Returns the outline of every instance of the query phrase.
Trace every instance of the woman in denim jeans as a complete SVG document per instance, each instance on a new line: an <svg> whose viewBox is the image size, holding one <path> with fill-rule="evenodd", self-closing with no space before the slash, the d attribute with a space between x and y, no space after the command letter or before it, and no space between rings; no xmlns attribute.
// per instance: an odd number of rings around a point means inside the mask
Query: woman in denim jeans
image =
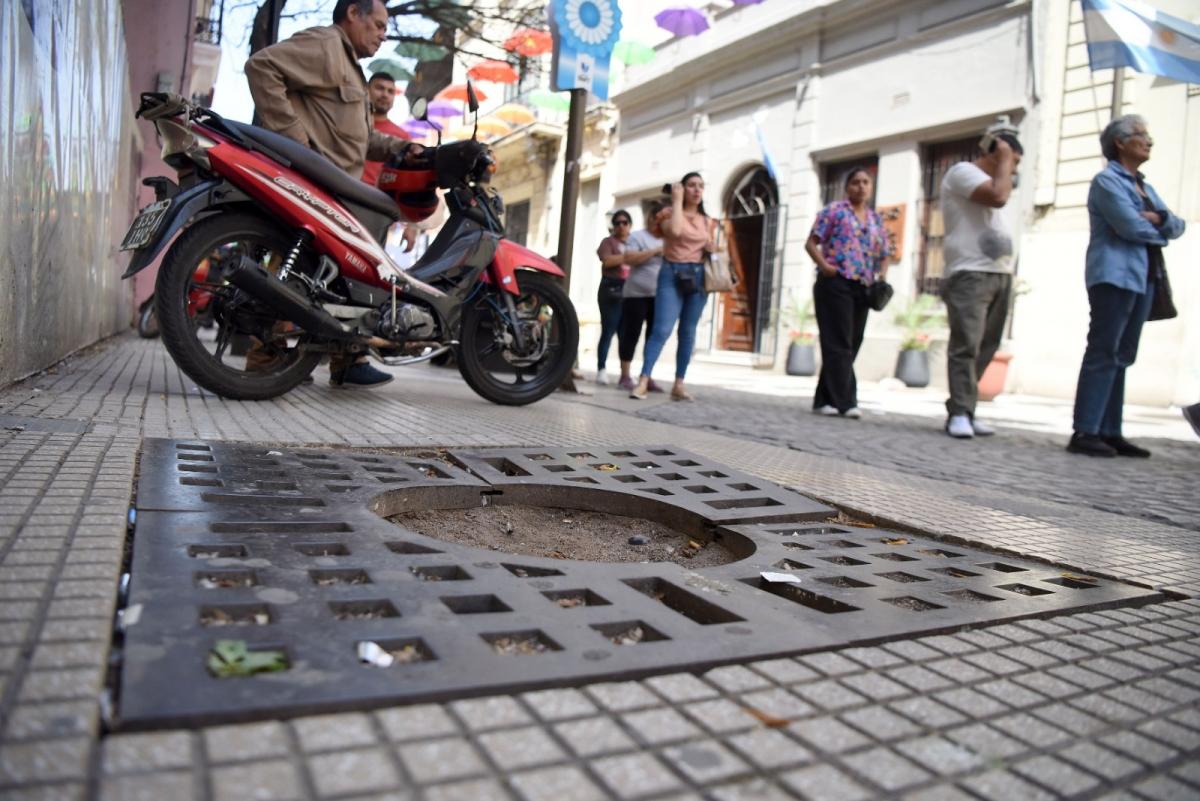
<svg viewBox="0 0 1200 801"><path fill-rule="evenodd" d="M694 397L684 389L684 380L693 350L697 325L707 300L703 285L703 260L705 252L717 252L715 237L716 221L708 217L703 206L704 181L698 173L690 172L679 183L672 186L672 206L660 215L663 237L663 262L659 273L655 299L653 328L644 348L644 361L638 385L630 393L631 398L643 400L650 390L650 379L653 368L678 320L675 382L670 395L673 401L691 401Z"/></svg>
<svg viewBox="0 0 1200 801"><path fill-rule="evenodd" d="M1147 321L1155 291L1155 276L1162 267L1162 248L1184 232L1185 222L1169 212L1137 168L1149 159L1153 143L1143 117L1128 114L1110 122L1099 137L1107 165L1092 181L1088 199L1090 238L1086 259L1086 280L1091 318L1076 394L1073 435L1066 449L1073 453L1102 457L1125 456L1149 458L1150 452L1129 442L1122 435L1125 368L1134 363L1143 324Z"/></svg>

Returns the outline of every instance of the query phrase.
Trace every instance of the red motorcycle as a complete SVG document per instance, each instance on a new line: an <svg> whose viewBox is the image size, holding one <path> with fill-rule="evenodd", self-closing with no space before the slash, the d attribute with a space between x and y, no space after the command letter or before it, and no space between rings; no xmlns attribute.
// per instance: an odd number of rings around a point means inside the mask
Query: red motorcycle
<svg viewBox="0 0 1200 801"><path fill-rule="evenodd" d="M125 279L145 268L172 238L155 285L155 309L162 340L180 369L204 388L231 399L270 399L301 384L326 354L367 354L387 365L417 364L453 350L461 375L477 394L497 404L520 405L536 402L558 388L572 368L578 342L578 317L559 280L565 276L556 264L504 238L502 199L486 185L497 166L489 149L474 139L442 145L385 168L380 182L392 195L355 179L309 148L265 129L228 120L171 94L143 93L137 116L154 121L163 143L163 160L178 173L178 183L161 176L146 181L155 188L157 201L139 212L120 247L134 253ZM397 268L381 246L393 222L430 213L437 203L436 188L443 189L449 217L425 255L407 273ZM248 356L235 356L230 342L248 336L254 343ZM219 257L222 266L217 275L198 267Z"/></svg>

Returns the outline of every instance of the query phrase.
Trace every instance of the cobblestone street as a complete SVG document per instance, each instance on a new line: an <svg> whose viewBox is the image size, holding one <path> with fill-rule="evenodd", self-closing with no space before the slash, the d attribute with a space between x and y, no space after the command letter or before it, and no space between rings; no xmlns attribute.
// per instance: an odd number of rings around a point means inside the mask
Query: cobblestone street
<svg viewBox="0 0 1200 801"><path fill-rule="evenodd" d="M323 367L312 384L273 402L235 403L199 391L176 370L159 344L123 335L0 393L0 800L62 799L232 801L247 799L653 799L657 801L759 799L1192 799L1200 795L1200 562L1196 443L1146 442L1156 453L1148 462L1098 462L1071 457L1048 435L1006 430L987 442L954 443L931 420L874 415L860 422L814 418L802 402L706 389L698 403L636 406L609 389L590 397L560 395L528 408L494 407L473 396L452 371L409 367L388 387L358 394L329 391ZM147 437L335 448L422 448L667 446L682 448L841 509L854 517L989 551L989 559L1025 558L1171 593L1166 600L876 640L864 645L686 672L649 672L635 679L273 720L137 732L112 732L100 699L107 675L139 453Z"/></svg>

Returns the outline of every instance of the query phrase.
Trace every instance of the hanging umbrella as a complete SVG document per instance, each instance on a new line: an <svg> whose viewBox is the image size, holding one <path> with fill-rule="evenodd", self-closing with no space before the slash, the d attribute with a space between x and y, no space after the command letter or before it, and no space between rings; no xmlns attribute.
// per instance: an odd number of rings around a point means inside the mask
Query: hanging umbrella
<svg viewBox="0 0 1200 801"><path fill-rule="evenodd" d="M512 130L511 126L502 121L497 119L486 118L479 121L478 126L478 130L482 133L501 136L511 132Z"/></svg>
<svg viewBox="0 0 1200 801"><path fill-rule="evenodd" d="M441 118L447 118L460 116L464 113L461 107L453 103L442 100L435 100L428 104L426 113L428 117Z"/></svg>
<svg viewBox="0 0 1200 801"><path fill-rule="evenodd" d="M423 137L428 135L435 130L441 130L443 126L435 122L426 121L415 119L410 119L400 126L405 132L418 137Z"/></svg>
<svg viewBox="0 0 1200 801"><path fill-rule="evenodd" d="M406 41L398 43L394 51L397 55L422 61L433 61L445 58L450 51L445 47L427 42Z"/></svg>
<svg viewBox="0 0 1200 801"><path fill-rule="evenodd" d="M558 93L545 90L534 90L529 97L529 102L533 105L545 109L553 111L568 111L570 107L570 99Z"/></svg>
<svg viewBox="0 0 1200 801"><path fill-rule="evenodd" d="M752 5L761 3L764 0L732 0L733 4L741 6L746 5Z"/></svg>
<svg viewBox="0 0 1200 801"><path fill-rule="evenodd" d="M655 20L659 27L678 37L696 35L708 29L709 25L705 16L697 9L690 7L678 7L667 9L655 15Z"/></svg>
<svg viewBox="0 0 1200 801"><path fill-rule="evenodd" d="M386 73L392 77L395 81L404 82L411 80L413 76L412 72L398 62L394 60L386 58L378 58L369 63L368 69L371 74Z"/></svg>
<svg viewBox="0 0 1200 801"><path fill-rule="evenodd" d="M530 124L536 121L536 116L528 109L523 106L513 103L509 103L499 108L491 115L508 123L516 125L525 125Z"/></svg>
<svg viewBox="0 0 1200 801"><path fill-rule="evenodd" d="M450 101L468 102L467 89L466 84L452 84L437 94L436 99ZM488 96L479 88L475 86L474 91L476 97L479 102L485 102Z"/></svg>
<svg viewBox="0 0 1200 801"><path fill-rule="evenodd" d="M468 76L477 80L508 84L517 83L518 75L511 65L500 61L488 60L478 63L467 70Z"/></svg>
<svg viewBox="0 0 1200 801"><path fill-rule="evenodd" d="M528 57L543 55L551 50L553 45L552 38L548 32L534 29L523 28L515 31L503 44L504 50L514 52L521 56Z"/></svg>
<svg viewBox="0 0 1200 801"><path fill-rule="evenodd" d="M649 63L655 58L656 52L651 46L632 41L618 41L614 47L612 56L627 65L637 65Z"/></svg>

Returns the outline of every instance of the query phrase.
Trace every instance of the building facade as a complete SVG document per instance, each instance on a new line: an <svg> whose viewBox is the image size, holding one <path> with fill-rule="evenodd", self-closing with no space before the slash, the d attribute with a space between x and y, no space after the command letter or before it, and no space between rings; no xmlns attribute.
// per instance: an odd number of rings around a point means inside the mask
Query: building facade
<svg viewBox="0 0 1200 801"><path fill-rule="evenodd" d="M892 313L921 292L936 293L941 271L940 177L953 163L970 157L983 129L1003 114L1018 126L1025 148L1020 187L1005 210L1021 243L1016 269L1026 291L1017 301L1006 346L1014 353L1008 390L1071 397L1087 329L1087 302L1083 284L1087 184L1101 165L1097 135L1108 118L1112 73L1087 70L1078 3L1047 3L1024 0L941 0L898 4L868 0L799 0L732 8L717 14L708 33L660 44L655 62L630 71L614 102L621 114L611 205L634 209L692 169L705 176L709 211L722 210L733 258L744 274L742 291L715 298L698 333L710 356L780 370L787 340L782 310L787 297L809 298L814 269L803 248L817 210L841 194L841 179L850 167L864 165L876 175L875 205L888 219L899 250L889 276L898 293L887 313L872 314L858 369L868 381L892 375L901 338ZM1167 253L1182 318L1148 327L1142 358L1128 379L1130 401L1157 403L1194 402L1200 388L1195 358L1200 314L1195 303L1198 230L1196 224ZM1124 112L1144 113L1159 144L1145 171L1171 208L1189 220L1197 219L1198 156L1184 147L1190 129L1194 140L1200 101L1187 85L1128 73ZM944 385L944 333L934 332L934 377ZM1186 18L1188 2L1161 1L1157 5Z"/></svg>

